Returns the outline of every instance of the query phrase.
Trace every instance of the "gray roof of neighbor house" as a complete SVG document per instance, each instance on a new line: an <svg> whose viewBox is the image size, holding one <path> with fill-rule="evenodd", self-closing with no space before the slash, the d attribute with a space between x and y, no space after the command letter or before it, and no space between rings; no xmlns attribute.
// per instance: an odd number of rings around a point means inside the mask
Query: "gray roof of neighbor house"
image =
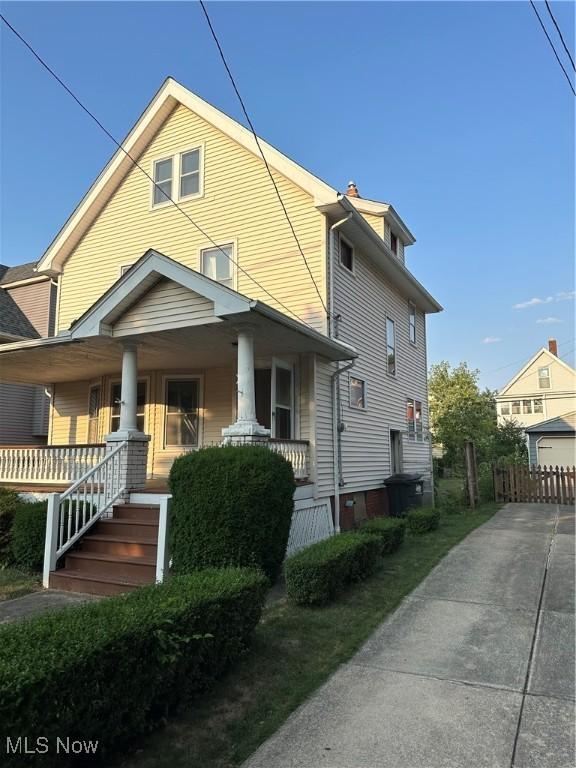
<svg viewBox="0 0 576 768"><path fill-rule="evenodd" d="M29 338L39 338L40 334L35 329L29 320L6 290L0 288L0 336L4 334L8 335Z"/></svg>
<svg viewBox="0 0 576 768"><path fill-rule="evenodd" d="M14 266L0 265L0 285L3 285L28 279L39 276L39 274L35 269L37 262L30 262L23 264Z"/></svg>
<svg viewBox="0 0 576 768"><path fill-rule="evenodd" d="M554 418L543 421L525 428L526 432L542 433L559 432L572 432L576 431L576 411L573 411Z"/></svg>

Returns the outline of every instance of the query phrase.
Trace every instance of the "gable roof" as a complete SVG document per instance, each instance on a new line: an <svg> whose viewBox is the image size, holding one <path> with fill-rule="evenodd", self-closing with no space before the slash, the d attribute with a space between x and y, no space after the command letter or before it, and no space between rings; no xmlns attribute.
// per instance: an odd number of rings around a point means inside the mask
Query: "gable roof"
<svg viewBox="0 0 576 768"><path fill-rule="evenodd" d="M178 105L182 104L260 158L260 154L252 132L233 119L193 93L172 78L168 77L125 139L121 143L124 150L118 149L102 171L54 239L38 263L38 270L51 270L60 271L65 260L99 213L106 201L133 166L132 158L137 160L165 120ZM336 200L337 191L263 140L258 140L270 166L313 196L315 200L326 203Z"/></svg>
<svg viewBox="0 0 576 768"><path fill-rule="evenodd" d="M538 423L524 429L525 432L576 432L576 411L573 411Z"/></svg>
<svg viewBox="0 0 576 768"><path fill-rule="evenodd" d="M40 335L29 320L6 290L0 288L0 336L27 338L39 338Z"/></svg>
<svg viewBox="0 0 576 768"><path fill-rule="evenodd" d="M550 362L558 363L570 372L576 374L576 372L573 368L551 352L546 348L542 346L535 354L518 372L498 393L498 397L504 395L508 389L512 387L515 383L518 380L523 376L542 354L543 354L549 358Z"/></svg>

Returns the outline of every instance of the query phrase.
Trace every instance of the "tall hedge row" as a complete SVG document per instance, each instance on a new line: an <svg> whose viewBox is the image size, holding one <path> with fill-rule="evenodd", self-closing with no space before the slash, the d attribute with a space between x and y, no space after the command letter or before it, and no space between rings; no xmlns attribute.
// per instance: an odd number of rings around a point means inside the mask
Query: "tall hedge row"
<svg viewBox="0 0 576 768"><path fill-rule="evenodd" d="M171 510L171 547L174 573L187 573L200 568L232 565L260 567L273 580L277 577L282 565L288 539L293 508L294 478L291 465L282 457L266 448L249 446L229 446L203 449L180 457L173 463L170 474L170 488L173 498Z"/></svg>
<svg viewBox="0 0 576 768"><path fill-rule="evenodd" d="M0 627L0 717L3 738L27 735L29 743L45 736L52 746L58 737L98 741L98 756L131 739L165 716L168 710L206 689L246 647L260 617L268 582L262 572L245 569L222 569L171 578L167 583L140 588L129 594ZM37 766L67 765L63 755L51 749L45 756L35 755L33 762ZM31 765L29 754L3 758L6 764Z"/></svg>

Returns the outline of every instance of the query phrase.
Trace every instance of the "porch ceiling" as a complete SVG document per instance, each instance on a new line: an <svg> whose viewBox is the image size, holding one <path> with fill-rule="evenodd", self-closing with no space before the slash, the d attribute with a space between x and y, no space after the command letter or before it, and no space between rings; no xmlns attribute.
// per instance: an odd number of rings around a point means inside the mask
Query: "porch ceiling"
<svg viewBox="0 0 576 768"><path fill-rule="evenodd" d="M345 360L357 356L354 350L296 323L286 323L286 319L281 315L257 305L249 312L229 317L216 324L193 326L150 333L131 335L130 340L138 344L138 370L157 370L198 369L236 365L236 347L237 329L248 322L254 333L255 357L316 353L330 360ZM49 385L53 383L91 379L121 371L122 347L119 341L107 336L93 336L85 339L55 338L0 346L0 381Z"/></svg>

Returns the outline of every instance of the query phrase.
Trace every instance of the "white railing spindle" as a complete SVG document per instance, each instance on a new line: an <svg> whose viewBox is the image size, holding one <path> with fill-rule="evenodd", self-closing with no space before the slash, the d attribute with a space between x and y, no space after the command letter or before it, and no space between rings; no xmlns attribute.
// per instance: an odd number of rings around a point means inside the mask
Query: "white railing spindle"
<svg viewBox="0 0 576 768"><path fill-rule="evenodd" d="M105 445L98 445L85 446L37 446L33 447L15 446L0 446L0 482L29 482L41 484L56 484L73 482L94 467L104 458L106 451Z"/></svg>

